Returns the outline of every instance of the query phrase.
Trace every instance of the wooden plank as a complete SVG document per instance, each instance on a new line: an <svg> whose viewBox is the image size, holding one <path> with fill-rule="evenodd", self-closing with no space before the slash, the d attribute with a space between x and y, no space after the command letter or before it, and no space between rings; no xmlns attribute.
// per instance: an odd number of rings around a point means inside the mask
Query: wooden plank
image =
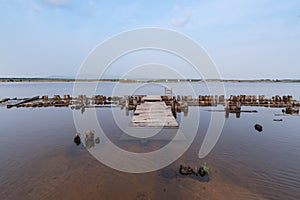
<svg viewBox="0 0 300 200"><path fill-rule="evenodd" d="M142 101L146 102L147 101L162 101L161 96L153 95L146 95L148 96L144 96L142 99Z"/></svg>
<svg viewBox="0 0 300 200"><path fill-rule="evenodd" d="M165 102L159 101L153 101L149 102L145 102L137 106L137 107L131 120L130 126L137 127L178 127L178 124L172 113L168 107L166 106ZM153 99L155 98L150 98Z"/></svg>

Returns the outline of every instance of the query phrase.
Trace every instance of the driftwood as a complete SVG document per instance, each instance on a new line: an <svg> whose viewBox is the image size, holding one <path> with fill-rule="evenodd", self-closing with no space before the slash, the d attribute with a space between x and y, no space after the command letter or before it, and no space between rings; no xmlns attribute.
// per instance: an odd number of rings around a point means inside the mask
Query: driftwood
<svg viewBox="0 0 300 200"><path fill-rule="evenodd" d="M1 100L0 99L0 103L6 102L6 101L10 100L10 98L6 98Z"/></svg>
<svg viewBox="0 0 300 200"><path fill-rule="evenodd" d="M39 99L39 96L35 96L35 97L27 99L24 100L20 102L15 104L11 104L7 105L7 108L11 108L15 106L18 106L22 104L37 100Z"/></svg>

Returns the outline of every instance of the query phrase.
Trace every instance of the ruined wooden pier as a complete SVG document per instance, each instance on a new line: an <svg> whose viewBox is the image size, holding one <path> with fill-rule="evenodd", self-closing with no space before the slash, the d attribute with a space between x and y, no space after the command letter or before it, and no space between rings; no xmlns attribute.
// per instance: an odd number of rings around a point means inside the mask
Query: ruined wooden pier
<svg viewBox="0 0 300 200"><path fill-rule="evenodd" d="M161 96L146 96L142 98L142 103L139 105L137 105L136 109L133 116L131 120L130 126L137 127L167 127L171 128L171 127L175 128L179 126L176 120L171 111L166 104L162 99Z"/></svg>
<svg viewBox="0 0 300 200"><path fill-rule="evenodd" d="M71 109L80 110L84 111L85 108L90 108L113 107L118 106L122 108L126 108L126 115L129 115L129 110L135 110L144 102L158 101L165 103L162 105L170 107L173 114L176 118L176 113L182 112L187 115L189 105L190 106L205 106L209 107L216 106L224 106L224 111L231 113L237 113L241 112L241 106L259 106L283 108L287 110L283 111L288 114L295 114L299 113L300 101L298 100L294 100L292 96L288 95L282 96L277 95L267 99L264 95L255 96L257 95L230 95L228 99L223 95L200 95L196 98L191 95L185 96L173 96L172 91L161 96L133 95L121 96L115 96L107 97L103 95L95 95L91 97L87 97L86 95L78 95L77 97L73 97L68 94L62 96L58 95L54 95L52 98L45 95L40 98L39 97L27 98L5 98L0 101L0 106L5 106L8 108L17 107L71 107ZM159 107L158 102L155 106Z"/></svg>

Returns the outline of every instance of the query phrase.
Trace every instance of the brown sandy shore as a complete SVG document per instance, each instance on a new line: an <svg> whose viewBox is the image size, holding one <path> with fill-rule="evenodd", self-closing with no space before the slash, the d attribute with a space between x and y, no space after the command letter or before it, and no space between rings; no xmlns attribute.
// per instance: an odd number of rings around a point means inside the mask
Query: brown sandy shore
<svg viewBox="0 0 300 200"><path fill-rule="evenodd" d="M201 182L190 177L178 175L177 170L180 161L177 161L163 170L142 174L130 174L117 171L105 166L96 160L86 151L84 147L71 147L76 154L71 151L65 153L49 151L40 158L32 162L23 165L20 171L15 172L12 176L0 182L2 199L70 199L74 200L87 199L135 199L139 200L150 199L228 199L264 199L264 198L242 186L237 181L223 175L220 170L214 170L215 160L208 160L211 165L211 180L208 182Z"/></svg>

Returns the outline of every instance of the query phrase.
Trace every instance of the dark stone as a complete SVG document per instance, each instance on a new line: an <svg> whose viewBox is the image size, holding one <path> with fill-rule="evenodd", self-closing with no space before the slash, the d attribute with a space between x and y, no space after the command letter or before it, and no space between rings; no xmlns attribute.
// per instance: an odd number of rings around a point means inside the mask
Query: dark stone
<svg viewBox="0 0 300 200"><path fill-rule="evenodd" d="M203 167L200 167L199 172L198 172L201 177L203 177L207 174L204 170Z"/></svg>
<svg viewBox="0 0 300 200"><path fill-rule="evenodd" d="M74 142L77 146L81 144L81 139L79 135L80 134L76 134L74 138Z"/></svg>
<svg viewBox="0 0 300 200"><path fill-rule="evenodd" d="M254 125L255 130L259 131L260 133L263 129L263 127L261 125L257 124Z"/></svg>
<svg viewBox="0 0 300 200"><path fill-rule="evenodd" d="M190 175L195 173L193 169L189 166L185 167L181 165L180 164L179 173L182 175Z"/></svg>
<svg viewBox="0 0 300 200"><path fill-rule="evenodd" d="M203 166L200 167L198 171L194 171L191 167L187 166L187 167L180 165L179 172L181 175L188 176L201 182L208 182L209 180L209 176L207 170L206 172Z"/></svg>
<svg viewBox="0 0 300 200"><path fill-rule="evenodd" d="M98 136L95 140L95 143L98 144L100 143L100 138Z"/></svg>

